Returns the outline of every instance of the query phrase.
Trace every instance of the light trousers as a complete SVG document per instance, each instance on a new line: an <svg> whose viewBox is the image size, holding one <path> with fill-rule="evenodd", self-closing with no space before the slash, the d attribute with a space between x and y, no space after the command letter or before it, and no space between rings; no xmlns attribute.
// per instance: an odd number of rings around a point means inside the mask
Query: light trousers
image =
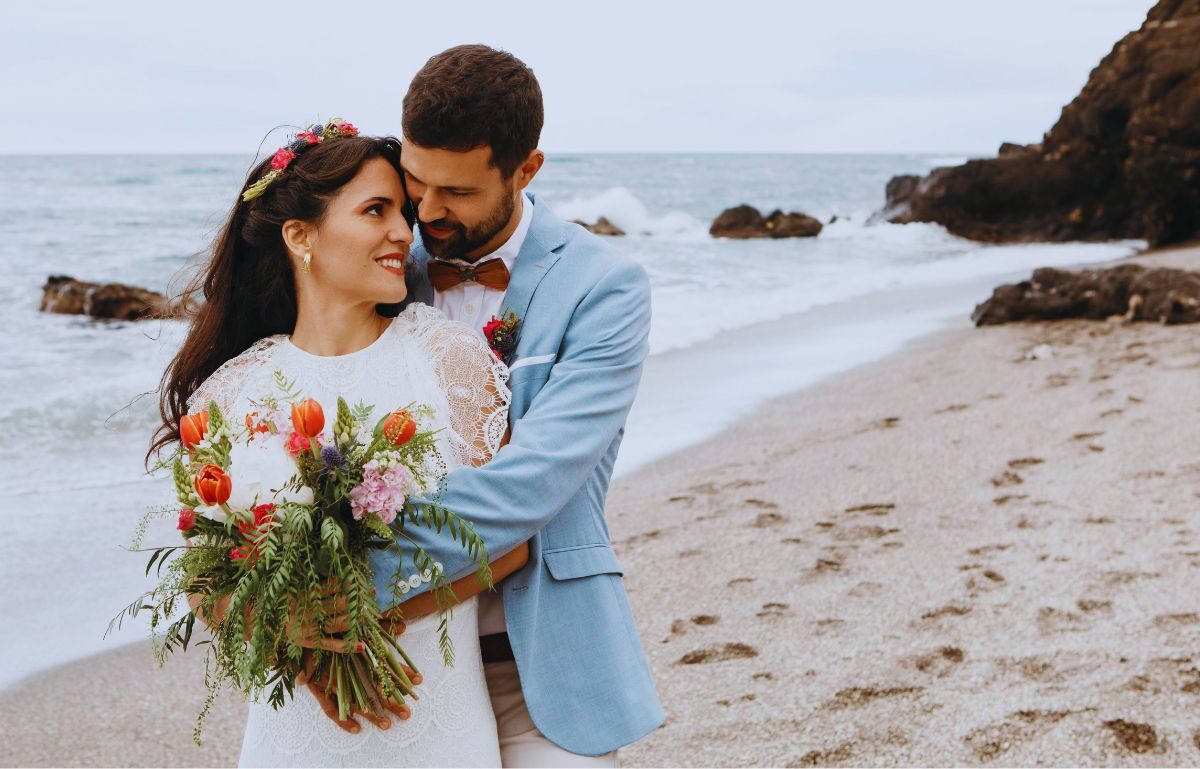
<svg viewBox="0 0 1200 769"><path fill-rule="evenodd" d="M598 756L585 756L572 753L551 742L536 727L528 714L515 661L485 663L484 671L497 724L502 764L505 769L543 767L618 767L617 751Z"/></svg>

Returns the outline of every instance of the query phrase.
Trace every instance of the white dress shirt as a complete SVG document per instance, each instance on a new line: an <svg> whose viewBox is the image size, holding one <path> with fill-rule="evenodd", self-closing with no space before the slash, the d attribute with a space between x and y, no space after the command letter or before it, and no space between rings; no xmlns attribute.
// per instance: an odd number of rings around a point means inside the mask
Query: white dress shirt
<svg viewBox="0 0 1200 769"><path fill-rule="evenodd" d="M434 290L434 305L450 319L464 323L482 337L483 327L491 318L500 316L505 292L483 286L472 281L459 284L445 291ZM495 259L501 259L511 274L516 259L530 228L533 211L532 203L522 194L520 221L512 236L491 254L476 261L476 266ZM497 585L496 591L485 591L479 595L478 608L478 627L480 636L506 632L506 627L502 597ZM461 266L470 264L457 259L446 259L440 261Z"/></svg>

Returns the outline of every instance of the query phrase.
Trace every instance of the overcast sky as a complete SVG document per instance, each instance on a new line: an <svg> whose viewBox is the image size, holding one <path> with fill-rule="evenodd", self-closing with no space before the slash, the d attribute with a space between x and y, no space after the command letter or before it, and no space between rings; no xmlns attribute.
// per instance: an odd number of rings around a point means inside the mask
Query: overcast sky
<svg viewBox="0 0 1200 769"><path fill-rule="evenodd" d="M1117 40L1140 25L1154 0L835 0L784 2L588 2L301 0L288 2L4 2L0 42L0 111L5 126L0 153L63 152L252 152L271 126L342 115L370 133L399 133L402 97L412 76L429 56L457 43L482 42L511 51L535 69L544 93L547 118L541 146L550 152L994 152L1001 141L1037 142Z"/></svg>

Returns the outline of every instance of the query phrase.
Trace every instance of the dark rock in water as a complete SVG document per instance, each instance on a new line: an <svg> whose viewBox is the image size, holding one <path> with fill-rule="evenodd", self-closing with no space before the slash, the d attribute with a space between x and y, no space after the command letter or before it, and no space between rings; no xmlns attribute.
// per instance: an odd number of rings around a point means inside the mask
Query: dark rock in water
<svg viewBox="0 0 1200 769"><path fill-rule="evenodd" d="M95 284L60 275L49 277L44 287L40 310L51 313L85 315L89 317L130 321L157 318L178 318L186 315L187 307L182 303L171 303L162 294L144 289L117 283Z"/></svg>
<svg viewBox="0 0 1200 769"><path fill-rule="evenodd" d="M1127 320L1154 321L1169 324L1200 322L1200 273L1169 268L1146 268L1132 263L1107 269L1072 271L1044 268L1035 271L1030 280L998 287L991 298L975 308L972 319L978 326L993 325L1025 320L1053 320L1071 318L1101 320L1118 315Z"/></svg>
<svg viewBox="0 0 1200 769"><path fill-rule="evenodd" d="M764 237L765 225L765 220L760 211L752 206L743 204L723 211L714 221L710 227L710 234L714 237L744 238L757 237Z"/></svg>
<svg viewBox="0 0 1200 769"><path fill-rule="evenodd" d="M899 221L910 213L909 200L917 190L922 178L916 175L898 175L888 181L885 190L886 201L884 209L870 217L867 224L876 224L882 221Z"/></svg>
<svg viewBox="0 0 1200 769"><path fill-rule="evenodd" d="M819 234L823 226L817 219L802 213L787 213L777 210L765 217L754 207L744 204L724 211L716 218L710 228L710 234L714 237L721 237L738 239L761 238L813 237Z"/></svg>
<svg viewBox="0 0 1200 769"><path fill-rule="evenodd" d="M1200 0L1159 0L1141 27L1121 40L1093 71L1082 91L1065 108L1040 145L1004 145L998 158L973 160L957 167L936 169L905 195L888 187L891 222L938 222L957 235L988 242L1045 240L1054 241L1138 238L1160 245L1200 238Z"/></svg>
<svg viewBox="0 0 1200 769"><path fill-rule="evenodd" d="M776 210L766 218L765 225L771 238L813 237L817 236L823 228L821 222L815 218L802 213L786 213Z"/></svg>
<svg viewBox="0 0 1200 769"><path fill-rule="evenodd" d="M615 236L622 236L626 235L625 231L618 227L605 217L601 216L593 225L580 220L574 220L574 223L578 224L593 233L598 235Z"/></svg>

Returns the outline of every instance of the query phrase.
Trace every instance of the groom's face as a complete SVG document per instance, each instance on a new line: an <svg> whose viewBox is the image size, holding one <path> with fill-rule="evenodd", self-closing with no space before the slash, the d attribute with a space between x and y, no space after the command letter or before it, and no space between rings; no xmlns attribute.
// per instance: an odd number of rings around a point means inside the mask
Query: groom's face
<svg viewBox="0 0 1200 769"><path fill-rule="evenodd" d="M499 169L491 164L491 147L483 147L464 152L421 147L406 139L401 155L407 193L418 210L418 224L425 249L435 257L474 260L490 253L504 243L515 214L516 198L515 177L504 178Z"/></svg>

